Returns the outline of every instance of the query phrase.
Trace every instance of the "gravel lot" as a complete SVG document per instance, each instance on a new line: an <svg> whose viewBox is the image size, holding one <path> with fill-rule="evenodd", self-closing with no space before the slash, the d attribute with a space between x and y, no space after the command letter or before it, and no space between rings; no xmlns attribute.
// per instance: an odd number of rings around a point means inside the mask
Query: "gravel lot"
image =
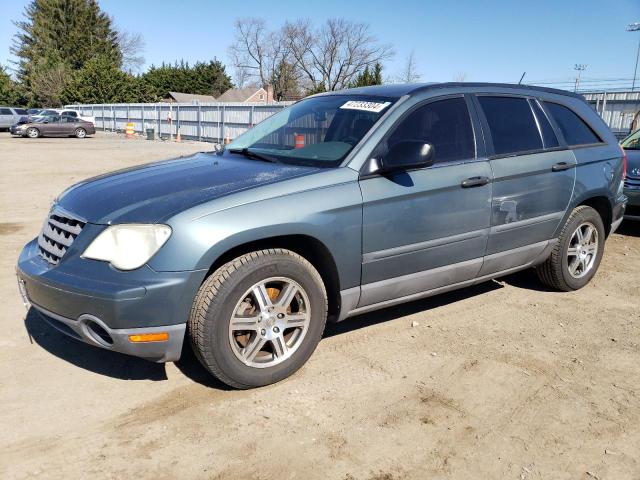
<svg viewBox="0 0 640 480"><path fill-rule="evenodd" d="M2 335L0 350L0 478L308 479L383 480L439 478L576 479L640 479L640 225L627 224L609 239L599 273L587 288L570 294L546 291L528 271L489 283L367 315L328 328L324 339L308 364L288 381L254 391L230 391L210 378L188 352L178 364L159 365L98 349L66 338L22 308L13 269L21 246L37 234L53 198L69 184L89 176L135 164L212 149L211 144L150 142L105 134L86 139L14 139L0 132L0 247L0 286Z"/></svg>

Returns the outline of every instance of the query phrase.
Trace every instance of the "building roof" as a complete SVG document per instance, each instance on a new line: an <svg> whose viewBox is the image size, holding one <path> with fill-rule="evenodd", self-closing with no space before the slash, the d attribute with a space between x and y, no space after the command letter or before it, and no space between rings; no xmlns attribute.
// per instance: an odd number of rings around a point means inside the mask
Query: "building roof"
<svg viewBox="0 0 640 480"><path fill-rule="evenodd" d="M220 96L217 99L218 102L244 102L253 96L261 90L265 90L261 87L254 86L250 87L230 89L226 91Z"/></svg>
<svg viewBox="0 0 640 480"><path fill-rule="evenodd" d="M211 95L192 94L188 93L176 92L169 92L169 96L176 102L180 103L201 102L213 102L217 101L215 97Z"/></svg>

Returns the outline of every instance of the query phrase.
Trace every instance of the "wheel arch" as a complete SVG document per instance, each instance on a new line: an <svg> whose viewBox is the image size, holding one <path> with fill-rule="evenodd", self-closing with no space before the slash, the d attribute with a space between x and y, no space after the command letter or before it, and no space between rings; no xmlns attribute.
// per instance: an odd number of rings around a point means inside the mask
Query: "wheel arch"
<svg viewBox="0 0 640 480"><path fill-rule="evenodd" d="M611 202L607 196L595 195L584 199L575 206L589 206L598 212L603 222L606 236L610 235L613 212Z"/></svg>
<svg viewBox="0 0 640 480"><path fill-rule="evenodd" d="M290 234L263 238L239 244L228 249L216 258L209 268L204 278L203 282L220 267L233 259L252 251L274 248L281 248L290 250L302 256L314 266L322 278L327 292L328 299L329 317L333 318L338 316L340 311L340 282L338 268L333 256L325 244L316 238L305 234Z"/></svg>

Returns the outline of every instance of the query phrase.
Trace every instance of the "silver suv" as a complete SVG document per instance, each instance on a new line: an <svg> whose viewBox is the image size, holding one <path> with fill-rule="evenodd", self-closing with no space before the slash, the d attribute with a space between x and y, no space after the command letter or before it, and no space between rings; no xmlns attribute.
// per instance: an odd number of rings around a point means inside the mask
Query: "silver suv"
<svg viewBox="0 0 640 480"><path fill-rule="evenodd" d="M0 106L0 129L7 129L16 123L23 117L27 117L28 113L26 109L13 107L8 107Z"/></svg>
<svg viewBox="0 0 640 480"><path fill-rule="evenodd" d="M470 285L534 266L545 285L565 292L581 288L594 276L602 259L606 237L620 225L625 207L623 154L611 132L582 97L564 91L512 85L448 83L370 87L312 96L265 120L219 152L141 166L81 182L62 193L55 202L38 237L24 247L17 266L23 299L63 333L97 346L161 362L178 360L186 336L204 367L225 383L241 389L265 385L288 377L305 363L320 341L326 321L341 321L359 314Z"/></svg>

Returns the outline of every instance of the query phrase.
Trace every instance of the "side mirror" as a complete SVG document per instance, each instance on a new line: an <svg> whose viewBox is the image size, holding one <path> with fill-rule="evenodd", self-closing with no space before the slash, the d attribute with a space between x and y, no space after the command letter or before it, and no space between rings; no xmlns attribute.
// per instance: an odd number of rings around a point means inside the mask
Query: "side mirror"
<svg viewBox="0 0 640 480"><path fill-rule="evenodd" d="M433 144L414 141L402 141L393 145L389 151L381 160L377 160L377 165L376 173L382 173L400 170L404 170L427 167L433 164L434 152Z"/></svg>

